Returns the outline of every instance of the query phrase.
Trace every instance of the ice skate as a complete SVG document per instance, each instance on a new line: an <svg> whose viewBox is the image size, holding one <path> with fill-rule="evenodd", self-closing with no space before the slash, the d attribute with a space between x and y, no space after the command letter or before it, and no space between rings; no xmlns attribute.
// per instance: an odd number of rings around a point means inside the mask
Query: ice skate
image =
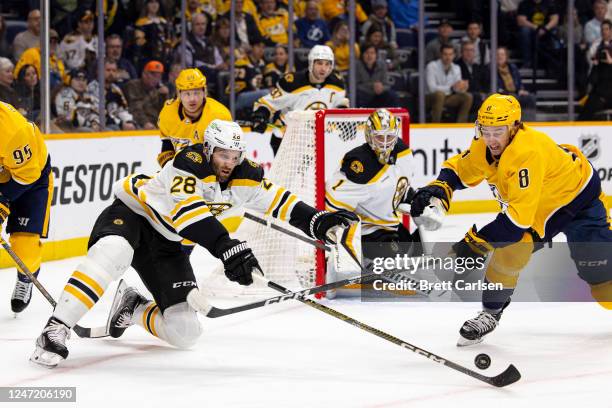
<svg viewBox="0 0 612 408"><path fill-rule="evenodd" d="M114 338L120 337L128 327L132 325L132 317L137 306L146 302L146 299L134 288L127 286L125 282L122 279L119 283L112 305L107 323L107 330L110 336Z"/></svg>
<svg viewBox="0 0 612 408"><path fill-rule="evenodd" d="M504 310L509 305L510 301L509 299L498 313L490 313L486 311L480 311L476 317L468 320L464 323L460 330L460 337L457 343L457 346L461 347L473 345L482 342L485 336L495 330L498 325Z"/></svg>
<svg viewBox="0 0 612 408"><path fill-rule="evenodd" d="M36 348L29 361L48 368L52 368L58 365L61 361L66 359L69 353L66 344L66 340L70 338L70 328L60 321L51 317L47 323L41 334L36 341Z"/></svg>
<svg viewBox="0 0 612 408"><path fill-rule="evenodd" d="M17 272L17 279L11 299L11 307L12 311L16 314L21 313L29 304L31 299L32 293L33 284L27 275ZM33 275L37 276L38 272Z"/></svg>

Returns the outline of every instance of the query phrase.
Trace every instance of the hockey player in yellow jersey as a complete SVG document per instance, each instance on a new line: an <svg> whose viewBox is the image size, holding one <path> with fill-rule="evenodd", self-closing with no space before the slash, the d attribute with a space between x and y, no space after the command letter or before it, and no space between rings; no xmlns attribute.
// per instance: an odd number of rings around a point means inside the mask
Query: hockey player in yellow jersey
<svg viewBox="0 0 612 408"><path fill-rule="evenodd" d="M177 97L166 102L159 115L158 126L161 134L162 148L157 160L162 168L180 149L193 144L203 143L203 137L205 130L210 122L215 119L232 120L230 111L221 103L210 97L206 97L206 78L198 69L191 68L182 70L176 80Z"/></svg>
<svg viewBox="0 0 612 408"><path fill-rule="evenodd" d="M3 136L0 145L0 225L7 221L6 230L10 235L9 243L14 251L34 275L38 275L42 256L41 237L46 238L48 233L50 209L53 187L53 176L51 171L50 158L42 135L36 125L28 121L10 104L0 102L0 128ZM18 270L16 284L11 300L11 307L14 313L22 312L29 304L32 294L32 282L23 272Z"/></svg>
<svg viewBox="0 0 612 408"><path fill-rule="evenodd" d="M460 331L459 346L474 344L496 328L504 308L508 306L521 270L529 260L536 242L551 241L554 236L562 232L566 235L572 257L578 270L578 276L590 285L593 298L606 308L612 308L612 271L608 261L609 253L603 253L598 246L583 244L590 242L612 242L608 210L604 204L600 180L589 161L574 145L557 145L549 136L521 122L521 106L513 96L496 94L488 97L479 109L475 136L469 149L445 161L437 179L417 192L412 202L411 214L418 217L432 197L438 197L449 208L454 190L472 187L486 179L502 209L494 221L477 230L474 225L462 240L452 247L458 257L480 257L488 255L494 250L485 278L488 282L503 283L504 290L483 290L483 309L476 318L466 321Z"/></svg>

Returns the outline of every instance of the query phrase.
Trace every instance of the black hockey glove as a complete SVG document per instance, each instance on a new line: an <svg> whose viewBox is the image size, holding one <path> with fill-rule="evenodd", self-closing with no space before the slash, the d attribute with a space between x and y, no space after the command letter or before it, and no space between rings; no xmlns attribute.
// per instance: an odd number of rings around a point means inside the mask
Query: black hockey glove
<svg viewBox="0 0 612 408"><path fill-rule="evenodd" d="M470 228L463 239L452 246L453 250L458 258L472 259L481 258L486 258L489 253L493 250L493 246L486 240L486 238L479 234L474 224L471 229Z"/></svg>
<svg viewBox="0 0 612 408"><path fill-rule="evenodd" d="M431 198L435 197L441 200L446 211L448 211L450 205L450 201L452 197L452 188L445 182L440 180L436 180L426 186L418 189L412 198L411 205L411 209L410 213L412 217L420 217L426 207L430 205Z"/></svg>
<svg viewBox="0 0 612 408"><path fill-rule="evenodd" d="M1 194L0 195L0 224L1 226L8 217L10 213L10 209L9 200Z"/></svg>
<svg viewBox="0 0 612 408"><path fill-rule="evenodd" d="M310 222L311 235L317 239L329 244L335 243L335 239L332 239L331 230L335 227L347 228L352 224L359 221L359 217L355 214L346 210L340 210L336 212L320 212L314 215Z"/></svg>
<svg viewBox="0 0 612 408"><path fill-rule="evenodd" d="M228 279L241 285L249 285L253 283L252 274L253 270L257 269L256 273L263 274L257 260L246 242L235 239L229 239L221 244L217 252L220 256L220 258L224 265L225 274Z"/></svg>
<svg viewBox="0 0 612 408"><path fill-rule="evenodd" d="M261 107L253 113L252 118L253 125L252 128L253 132L263 133L265 132L268 124L269 117L269 113L266 108Z"/></svg>

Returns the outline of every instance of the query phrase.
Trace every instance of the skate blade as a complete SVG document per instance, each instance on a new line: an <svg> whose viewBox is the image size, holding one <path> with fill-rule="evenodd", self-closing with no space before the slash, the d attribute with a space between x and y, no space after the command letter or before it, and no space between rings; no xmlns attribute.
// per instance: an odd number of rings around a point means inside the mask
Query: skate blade
<svg viewBox="0 0 612 408"><path fill-rule="evenodd" d="M31 362L38 366L50 369L55 368L64 358L59 355L45 350L37 346L35 351L30 358L30 362Z"/></svg>
<svg viewBox="0 0 612 408"><path fill-rule="evenodd" d="M460 337L457 342L457 346L460 347L465 347L481 343L484 339L484 337L482 337L478 339L470 340L460 336Z"/></svg>
<svg viewBox="0 0 612 408"><path fill-rule="evenodd" d="M118 285L110 310L106 325L106 333L109 333L110 328L111 320L120 301L128 287L124 280L122 278Z"/></svg>

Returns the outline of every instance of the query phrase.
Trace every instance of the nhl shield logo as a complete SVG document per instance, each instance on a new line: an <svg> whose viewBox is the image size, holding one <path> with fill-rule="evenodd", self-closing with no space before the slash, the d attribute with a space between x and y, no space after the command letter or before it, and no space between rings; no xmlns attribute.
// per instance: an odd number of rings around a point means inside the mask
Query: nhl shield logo
<svg viewBox="0 0 612 408"><path fill-rule="evenodd" d="M590 160L596 160L600 155L600 137L596 134L587 134L579 136L579 145L580 149L585 156Z"/></svg>

